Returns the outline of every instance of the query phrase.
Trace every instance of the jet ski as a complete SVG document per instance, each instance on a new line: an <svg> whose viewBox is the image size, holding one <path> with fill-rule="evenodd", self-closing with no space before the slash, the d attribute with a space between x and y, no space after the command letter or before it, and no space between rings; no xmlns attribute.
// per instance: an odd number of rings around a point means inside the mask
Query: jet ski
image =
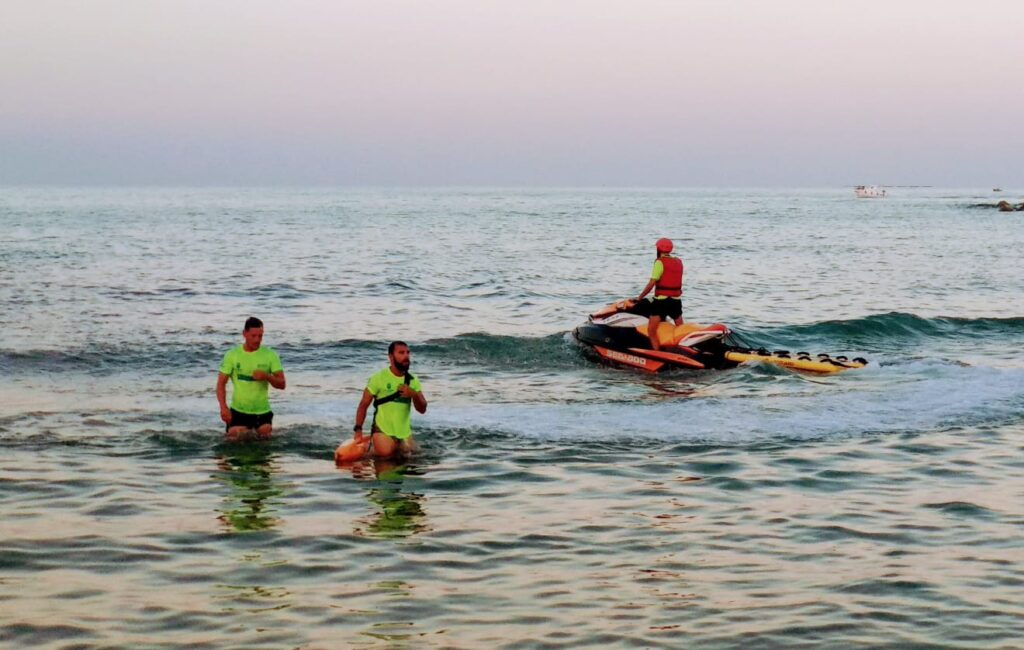
<svg viewBox="0 0 1024 650"><path fill-rule="evenodd" d="M724 324L703 325L692 323L677 325L664 321L659 324L657 332L660 350L652 350L648 333L648 320L652 305L650 301L623 300L611 304L591 314L586 322L575 328L574 337L587 349L603 360L652 372L671 368L702 369L718 369L731 368L746 362L763 362L803 371L830 374L867 365L867 361L862 358L849 359L844 356L833 357L827 354L811 355L805 352L791 353L785 350L771 351L746 345Z"/></svg>

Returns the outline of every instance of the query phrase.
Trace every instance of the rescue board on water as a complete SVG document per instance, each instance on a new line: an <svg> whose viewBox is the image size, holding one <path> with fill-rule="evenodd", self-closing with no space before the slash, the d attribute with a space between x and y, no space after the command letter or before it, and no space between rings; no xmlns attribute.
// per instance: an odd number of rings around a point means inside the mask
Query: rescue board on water
<svg viewBox="0 0 1024 650"><path fill-rule="evenodd" d="M736 363L753 362L767 363L784 367L791 369L824 374L832 374L850 369L862 368L868 363L860 358L850 360L845 357L838 357L834 358L823 354L815 358L805 354L791 355L787 352L770 352L766 350L736 350L725 352L725 358Z"/></svg>

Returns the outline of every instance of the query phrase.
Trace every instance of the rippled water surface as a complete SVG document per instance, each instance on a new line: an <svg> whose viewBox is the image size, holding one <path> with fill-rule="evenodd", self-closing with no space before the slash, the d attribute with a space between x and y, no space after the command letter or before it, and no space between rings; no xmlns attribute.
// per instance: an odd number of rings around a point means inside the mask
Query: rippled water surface
<svg viewBox="0 0 1024 650"><path fill-rule="evenodd" d="M893 187L885 200L856 200L850 190L460 190L0 189L0 540L0 645L31 648L636 647L830 647L891 646L1013 648L1024 646L1024 280L1024 223L1019 213L998 213L984 191ZM684 308L688 320L726 323L757 345L866 356L869 367L830 378L762 366L651 375L593 364L569 335L591 309L642 289L659 236L673 237L687 265ZM365 378L386 363L386 343L406 339L431 407L413 423L423 450L408 463L335 467L330 454L349 429ZM272 393L276 436L268 443L226 443L213 394L217 366L249 314L265 319L265 343L280 352L288 390Z"/></svg>

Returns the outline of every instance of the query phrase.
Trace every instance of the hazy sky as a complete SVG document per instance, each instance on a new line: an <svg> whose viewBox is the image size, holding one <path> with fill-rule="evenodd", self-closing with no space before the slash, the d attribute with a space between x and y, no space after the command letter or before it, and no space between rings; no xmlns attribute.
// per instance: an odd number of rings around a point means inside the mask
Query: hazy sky
<svg viewBox="0 0 1024 650"><path fill-rule="evenodd" d="M867 183L1024 188L1024 0L790 0L786 1L430 0L345 2L340 0L1 0L0 5L0 183L170 184L760 186L811 186Z"/></svg>

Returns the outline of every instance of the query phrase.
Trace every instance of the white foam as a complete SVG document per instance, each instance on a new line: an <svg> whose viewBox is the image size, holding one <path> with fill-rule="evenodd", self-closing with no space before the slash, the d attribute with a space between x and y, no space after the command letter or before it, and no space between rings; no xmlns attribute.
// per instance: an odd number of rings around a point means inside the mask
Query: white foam
<svg viewBox="0 0 1024 650"><path fill-rule="evenodd" d="M698 396L652 402L553 404L507 404L468 406L433 405L428 426L499 431L542 439L648 437L653 439L736 444L777 438L817 439L887 433L940 430L952 427L1024 419L1024 370L966 367L932 360L864 370L860 376L850 373L823 382L777 381L716 392L715 397Z"/></svg>

